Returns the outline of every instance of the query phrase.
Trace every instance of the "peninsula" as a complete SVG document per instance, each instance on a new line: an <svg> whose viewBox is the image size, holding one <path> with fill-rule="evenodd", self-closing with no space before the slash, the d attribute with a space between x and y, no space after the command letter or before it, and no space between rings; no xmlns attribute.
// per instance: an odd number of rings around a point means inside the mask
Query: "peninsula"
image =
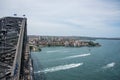
<svg viewBox="0 0 120 80"><path fill-rule="evenodd" d="M95 42L94 39L81 39L78 37L64 36L29 36L29 44L33 46L30 48L35 51L37 50L37 51L42 49L39 48L44 47L54 47L58 46L69 47L83 47L88 46L86 47L91 47L102 46L100 44Z"/></svg>

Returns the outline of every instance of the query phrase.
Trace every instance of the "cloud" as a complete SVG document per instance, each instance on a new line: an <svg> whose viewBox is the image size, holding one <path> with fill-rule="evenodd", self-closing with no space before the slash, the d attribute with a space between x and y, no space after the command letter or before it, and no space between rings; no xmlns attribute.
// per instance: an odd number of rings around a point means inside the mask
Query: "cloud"
<svg viewBox="0 0 120 80"><path fill-rule="evenodd" d="M120 37L120 32L117 30L120 30L120 1L114 0L72 0L25 0L27 1L21 0L2 0L1 3L0 7L1 11L0 16L12 15L14 13L18 13L18 15L26 14L28 19L28 34L55 35L67 35L88 36L96 36L115 37Z"/></svg>

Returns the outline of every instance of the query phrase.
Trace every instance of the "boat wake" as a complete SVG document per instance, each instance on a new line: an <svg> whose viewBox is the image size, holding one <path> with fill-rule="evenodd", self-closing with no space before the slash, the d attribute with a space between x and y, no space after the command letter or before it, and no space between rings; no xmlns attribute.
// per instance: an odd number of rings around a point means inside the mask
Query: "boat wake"
<svg viewBox="0 0 120 80"><path fill-rule="evenodd" d="M75 58L88 56L92 54L88 53L87 54L83 54L70 56L63 58L61 59L71 59Z"/></svg>
<svg viewBox="0 0 120 80"><path fill-rule="evenodd" d="M114 67L115 66L115 62L111 62L113 63L110 63L106 65L103 67L104 69Z"/></svg>
<svg viewBox="0 0 120 80"><path fill-rule="evenodd" d="M57 66L49 68L47 68L43 70L35 72L36 73L42 73L45 72L43 73L54 72L64 70L65 70L78 67L84 64L82 63L71 63L73 64L69 64Z"/></svg>
<svg viewBox="0 0 120 80"><path fill-rule="evenodd" d="M69 52L65 50L67 49L59 49L57 50L52 50L45 52L47 53L51 53L62 52Z"/></svg>
<svg viewBox="0 0 120 80"><path fill-rule="evenodd" d="M47 53L53 53L61 51L59 50L55 50L51 51L47 51Z"/></svg>

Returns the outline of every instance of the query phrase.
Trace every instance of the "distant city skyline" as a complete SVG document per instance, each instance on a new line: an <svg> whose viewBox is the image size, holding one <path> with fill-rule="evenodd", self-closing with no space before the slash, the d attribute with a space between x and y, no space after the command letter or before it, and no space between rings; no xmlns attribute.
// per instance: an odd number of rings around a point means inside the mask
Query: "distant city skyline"
<svg viewBox="0 0 120 80"><path fill-rule="evenodd" d="M40 35L59 36L80 36L99 37L120 37L120 0L1 0L0 3L0 17L9 16L15 16L12 14L17 14L18 17L21 17L25 14L28 19L28 27L27 25L28 31L28 35Z"/></svg>

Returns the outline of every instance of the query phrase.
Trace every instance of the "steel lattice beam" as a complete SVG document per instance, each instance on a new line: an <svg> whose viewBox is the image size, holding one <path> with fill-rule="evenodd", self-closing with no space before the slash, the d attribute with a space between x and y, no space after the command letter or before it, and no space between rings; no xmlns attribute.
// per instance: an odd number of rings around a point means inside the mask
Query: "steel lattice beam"
<svg viewBox="0 0 120 80"><path fill-rule="evenodd" d="M21 59L20 57L19 62L17 61L18 57L16 57L16 55L19 56L17 55L21 56L22 55L22 51L19 50L20 46L17 45L21 45L21 49L23 46L22 46L24 42L23 39L24 41L24 36L27 36L24 33L25 30L24 30L26 26L26 18L12 17L3 17L5 18L1 18L0 21L0 80L12 80L17 77L15 75L19 76L19 73L16 72L16 68L18 67L16 64L16 60L18 64L21 64ZM19 39L21 40L23 41L19 41ZM20 68L19 66L18 70ZM17 79L19 79L18 76Z"/></svg>

